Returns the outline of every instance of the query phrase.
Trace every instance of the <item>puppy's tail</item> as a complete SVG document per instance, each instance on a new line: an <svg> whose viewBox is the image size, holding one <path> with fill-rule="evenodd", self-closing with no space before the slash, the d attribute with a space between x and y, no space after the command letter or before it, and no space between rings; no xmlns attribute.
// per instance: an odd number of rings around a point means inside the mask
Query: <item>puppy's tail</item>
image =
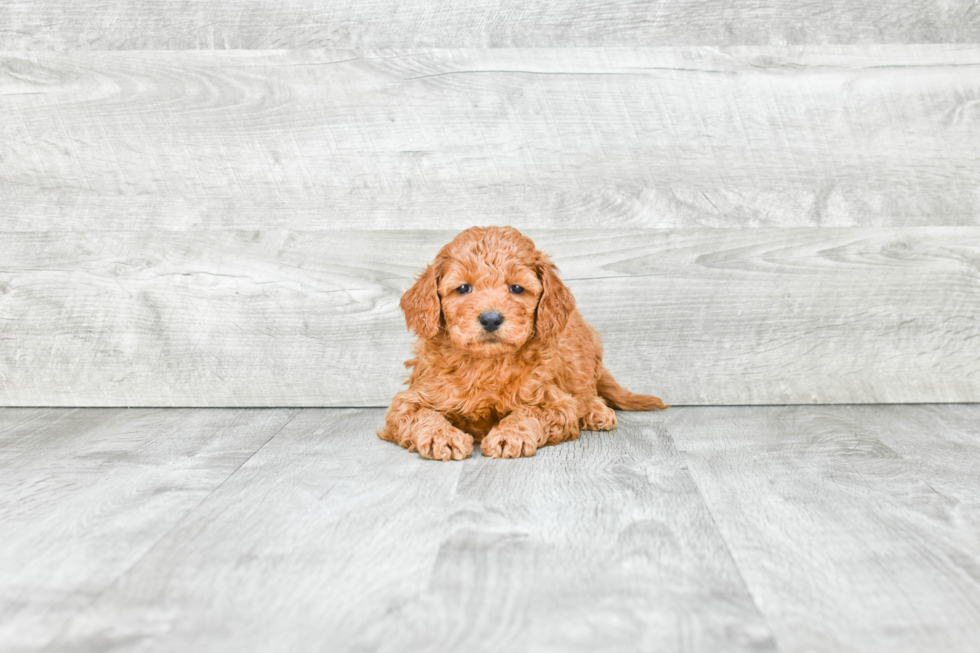
<svg viewBox="0 0 980 653"><path fill-rule="evenodd" d="M617 409L634 411L645 410L664 409L669 408L659 398L651 395L634 394L621 387L614 379L609 371L603 367L597 383L597 390L599 395L606 399L610 406Z"/></svg>

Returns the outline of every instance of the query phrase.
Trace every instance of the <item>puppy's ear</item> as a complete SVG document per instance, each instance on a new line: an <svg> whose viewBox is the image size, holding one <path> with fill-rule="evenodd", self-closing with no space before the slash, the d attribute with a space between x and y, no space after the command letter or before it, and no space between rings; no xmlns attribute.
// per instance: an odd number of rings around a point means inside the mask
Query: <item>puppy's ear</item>
<svg viewBox="0 0 980 653"><path fill-rule="evenodd" d="M553 339L562 333L570 316L575 309L575 301L570 289L557 277L557 267L547 258L543 256L538 266L538 275L542 283L543 291L537 307L536 324L537 335L543 339Z"/></svg>
<svg viewBox="0 0 980 653"><path fill-rule="evenodd" d="M441 306L437 288L439 272L442 264L438 261L427 266L410 289L405 292L400 301L400 306L404 313L408 328L414 331L420 338L431 339L438 334L441 324Z"/></svg>

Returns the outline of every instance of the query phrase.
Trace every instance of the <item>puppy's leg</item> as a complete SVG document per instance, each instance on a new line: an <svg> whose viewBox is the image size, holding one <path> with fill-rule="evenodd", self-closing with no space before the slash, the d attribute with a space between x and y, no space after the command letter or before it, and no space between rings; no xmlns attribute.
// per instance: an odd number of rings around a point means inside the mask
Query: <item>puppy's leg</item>
<svg viewBox="0 0 980 653"><path fill-rule="evenodd" d="M564 394L543 405L522 407L507 415L482 440L481 449L485 456L497 458L514 458L533 455L539 447L576 439L579 435L579 422L576 412L576 403L570 395Z"/></svg>
<svg viewBox="0 0 980 653"><path fill-rule="evenodd" d="M474 440L472 436L452 426L443 415L434 410L421 406L417 395L409 389L397 394L387 412L385 427L376 433L381 439L393 442L412 451L416 451L424 458L443 460L461 460L469 456L472 452Z"/></svg>
<svg viewBox="0 0 980 653"><path fill-rule="evenodd" d="M580 419L580 427L585 430L594 431L603 431L610 430L616 426L617 420L614 410L607 405L598 397L594 397L589 404L589 409L585 416Z"/></svg>

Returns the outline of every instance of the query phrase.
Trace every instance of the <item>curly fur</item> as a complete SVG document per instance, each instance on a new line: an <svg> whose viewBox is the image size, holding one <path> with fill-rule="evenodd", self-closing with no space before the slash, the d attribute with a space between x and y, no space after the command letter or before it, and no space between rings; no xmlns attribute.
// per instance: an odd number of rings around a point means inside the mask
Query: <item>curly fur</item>
<svg viewBox="0 0 980 653"><path fill-rule="evenodd" d="M581 430L610 430L617 424L613 407L630 411L668 408L655 396L632 394L618 385L603 364L600 334L582 319L571 293L558 276L556 265L527 238L511 227L476 227L466 230L444 247L400 300L408 327L416 333L415 358L405 363L412 370L408 389L396 394L378 436L431 459L459 460L469 456L476 441L486 456L510 458L533 455L539 447L576 439ZM498 330L489 333L479 322L480 314L491 310L500 312L504 319ZM463 294L457 290L466 283L472 290ZM520 293L510 290L516 285L524 289Z"/></svg>

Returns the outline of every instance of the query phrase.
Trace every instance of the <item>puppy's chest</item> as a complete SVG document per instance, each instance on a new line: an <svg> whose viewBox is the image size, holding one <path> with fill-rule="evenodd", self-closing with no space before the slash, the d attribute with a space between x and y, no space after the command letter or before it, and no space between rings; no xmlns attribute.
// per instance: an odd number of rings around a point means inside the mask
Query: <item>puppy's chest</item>
<svg viewBox="0 0 980 653"><path fill-rule="evenodd" d="M475 435L484 434L501 419L513 411L518 403L522 388L527 384L528 380L524 370L488 366L484 368L477 367L450 372L443 376L442 380L447 390L445 404L440 407L454 425Z"/></svg>
<svg viewBox="0 0 980 653"><path fill-rule="evenodd" d="M470 414L483 413L490 410L505 414L512 411L523 384L519 378L497 379L490 377L478 378L455 379L451 381L450 404L459 411Z"/></svg>

